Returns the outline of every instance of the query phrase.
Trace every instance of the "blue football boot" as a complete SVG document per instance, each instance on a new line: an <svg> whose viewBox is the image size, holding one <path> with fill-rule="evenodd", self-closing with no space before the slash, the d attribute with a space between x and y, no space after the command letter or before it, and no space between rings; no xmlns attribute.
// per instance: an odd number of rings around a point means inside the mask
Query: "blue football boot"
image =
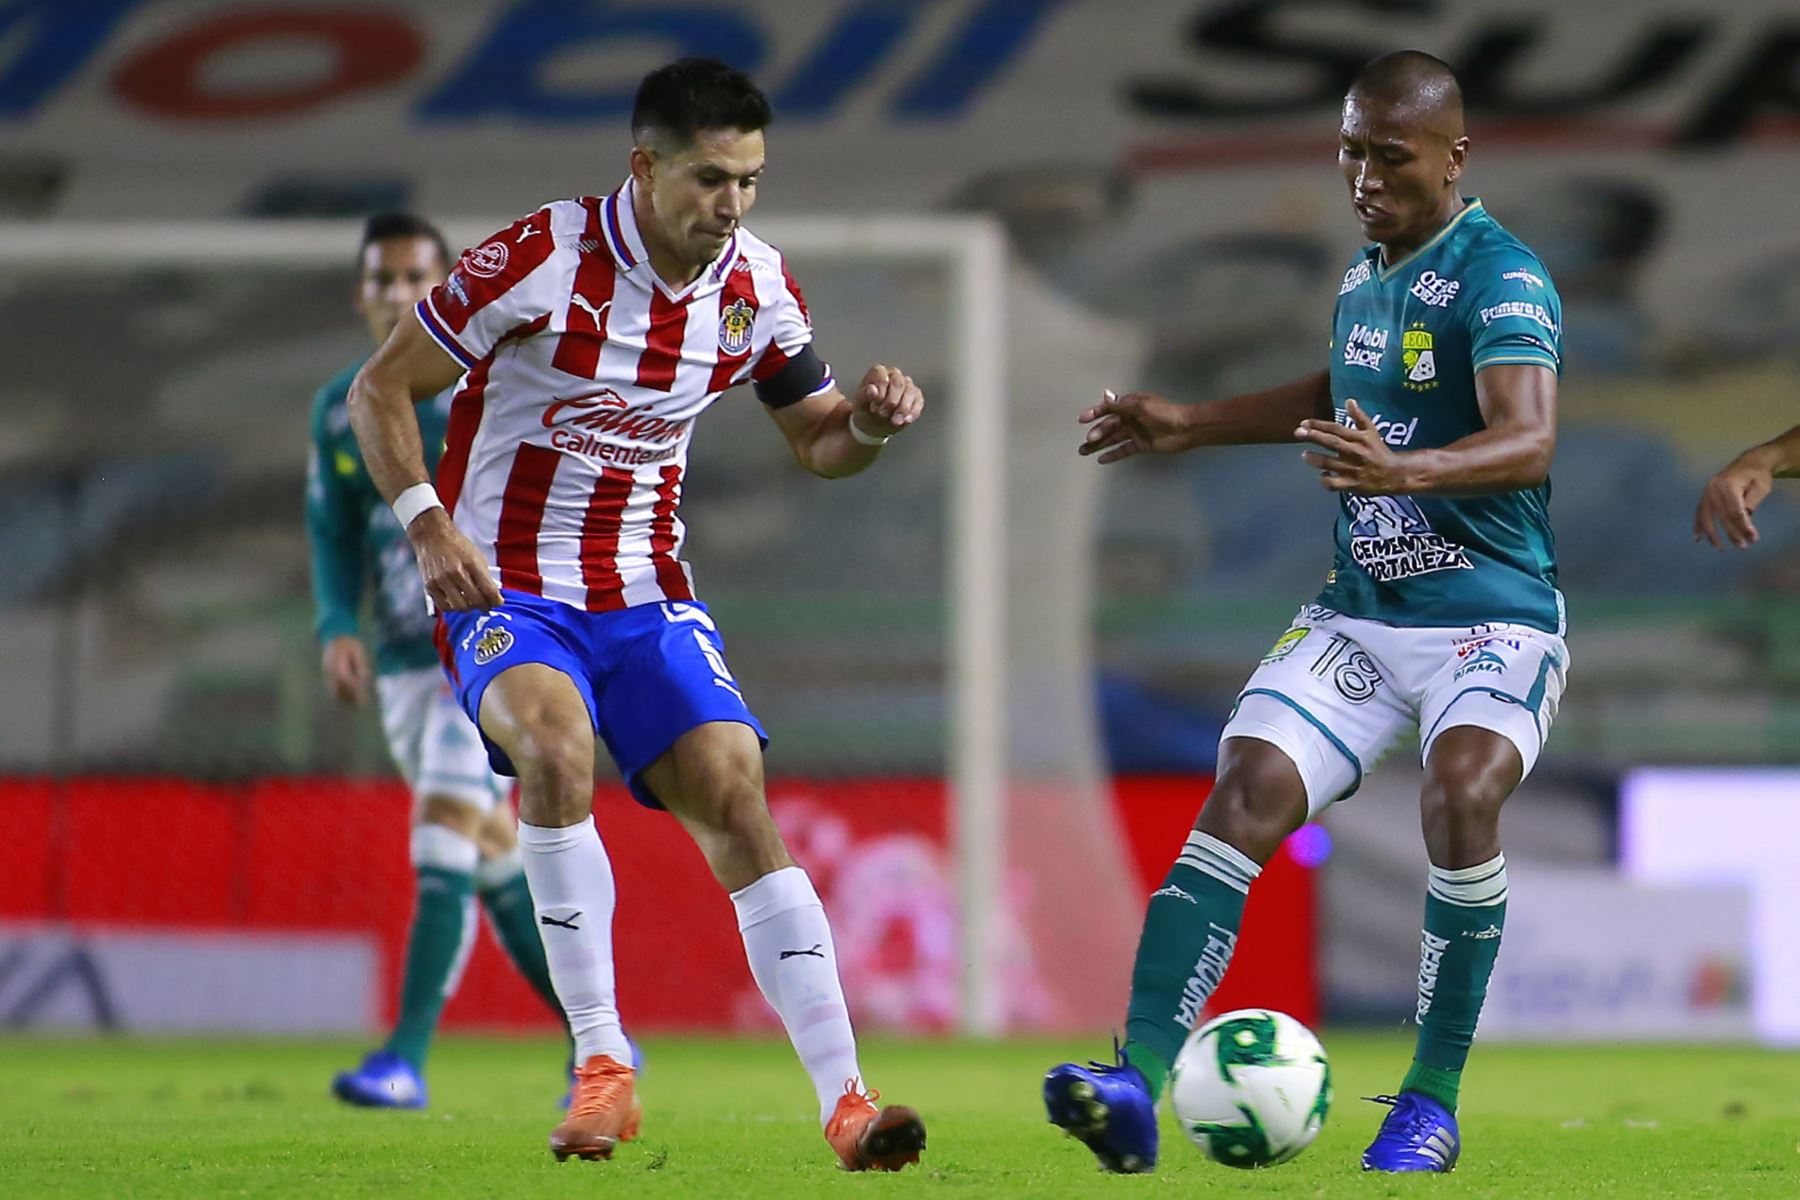
<svg viewBox="0 0 1800 1200"><path fill-rule="evenodd" d="M1125 1063L1115 1044L1115 1065L1064 1063L1050 1070L1044 1080L1043 1093L1049 1121L1083 1142L1094 1153L1104 1170L1119 1173L1145 1173L1154 1169L1158 1148L1157 1110L1147 1080L1138 1069Z"/></svg>
<svg viewBox="0 0 1800 1200"><path fill-rule="evenodd" d="M1365 1171L1402 1172L1448 1172L1454 1168L1460 1152L1459 1131L1455 1115L1436 1100L1417 1092L1406 1091L1397 1096L1378 1096L1366 1098L1391 1107L1375 1138L1363 1154L1361 1164Z"/></svg>
<svg viewBox="0 0 1800 1200"><path fill-rule="evenodd" d="M340 1100L356 1106L405 1109L424 1108L427 1103L427 1092L423 1078L411 1065L399 1056L384 1050L377 1050L368 1054L356 1069L339 1073L333 1079L332 1092Z"/></svg>

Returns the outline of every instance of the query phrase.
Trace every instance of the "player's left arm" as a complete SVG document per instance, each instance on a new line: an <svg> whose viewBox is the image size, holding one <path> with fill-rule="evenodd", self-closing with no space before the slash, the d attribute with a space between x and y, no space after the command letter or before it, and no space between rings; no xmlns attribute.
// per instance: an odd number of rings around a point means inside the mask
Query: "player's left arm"
<svg viewBox="0 0 1800 1200"><path fill-rule="evenodd" d="M791 403L766 407L801 465L813 474L826 478L839 478L860 473L876 460L884 443L920 417L925 403L917 384L899 368L878 364L870 367L849 398L834 385Z"/></svg>
<svg viewBox="0 0 1800 1200"><path fill-rule="evenodd" d="M1398 452L1387 445L1372 418L1352 399L1345 404L1352 426L1321 420L1303 421L1294 436L1317 447L1302 454L1305 463L1319 470L1326 490L1374 495L1422 494L1448 496L1472 496L1502 493L1537 486L1547 478L1555 446L1557 375L1548 367L1535 364L1494 364L1475 375L1476 397L1485 428L1440 448Z"/></svg>

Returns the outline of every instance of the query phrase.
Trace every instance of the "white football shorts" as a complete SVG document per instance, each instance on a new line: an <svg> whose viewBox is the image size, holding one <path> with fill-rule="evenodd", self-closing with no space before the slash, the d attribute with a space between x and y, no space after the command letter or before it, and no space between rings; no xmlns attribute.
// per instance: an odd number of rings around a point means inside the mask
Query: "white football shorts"
<svg viewBox="0 0 1800 1200"><path fill-rule="evenodd" d="M376 683L384 730L394 762L419 802L429 796L441 796L461 801L486 813L509 795L512 782L493 772L480 735L460 708L443 672L437 667L422 667L378 676Z"/></svg>
<svg viewBox="0 0 1800 1200"><path fill-rule="evenodd" d="M1497 623L1466 627L1401 627L1350 617L1319 605L1306 605L1265 656L1240 695L1221 738L1252 737L1275 745L1294 761L1306 786L1310 818L1357 791L1365 771L1409 732L1419 732L1421 763L1445 729L1471 725L1499 733L1518 747L1527 776L1539 757L1564 688L1569 655L1562 637L1522 625Z"/></svg>

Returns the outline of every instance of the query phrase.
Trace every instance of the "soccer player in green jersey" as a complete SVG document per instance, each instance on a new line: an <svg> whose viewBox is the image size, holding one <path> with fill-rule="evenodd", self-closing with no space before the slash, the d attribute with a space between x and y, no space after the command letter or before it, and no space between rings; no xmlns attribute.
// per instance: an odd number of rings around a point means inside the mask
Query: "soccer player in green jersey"
<svg viewBox="0 0 1800 1200"><path fill-rule="evenodd" d="M366 704L373 683L391 753L415 797L411 855L417 878L417 901L409 936L398 1019L385 1045L334 1079L333 1092L348 1103L377 1107L423 1107L428 1099L422 1071L438 1018L474 943L477 899L514 963L551 1008L559 1013L518 852L506 781L492 772L481 740L450 692L433 645L433 623L408 539L369 477L348 420L346 397L360 361L348 366L316 393L312 409L306 516L324 678L331 692L346 705ZM369 218L359 248L355 304L376 346L450 268L449 250L437 228L409 213L386 213ZM449 393L417 408L432 467L444 441ZM367 593L374 636L373 656L359 632L359 612Z"/></svg>
<svg viewBox="0 0 1800 1200"><path fill-rule="evenodd" d="M1264 392L1190 405L1143 393L1107 397L1080 417L1089 426L1081 452L1109 462L1212 445L1299 441L1317 481L1340 498L1334 563L1321 593L1275 642L1241 694L1221 737L1216 784L1178 858L1148 905L1132 979L1125 1043L1117 1066L1060 1065L1044 1080L1049 1119L1083 1139L1110 1170L1148 1170L1156 1156L1155 1106L1174 1058L1230 960L1248 888L1289 832L1357 789L1365 769L1405 733L1417 730L1423 750L1422 826L1429 859L1418 985L1416 1054L1361 1165L1383 1171L1449 1171L1461 1148L1455 1115L1461 1079L1504 926L1508 884L1497 824L1502 804L1535 764L1561 695L1568 660L1547 509L1560 359L1560 302L1542 263L1460 187L1469 151L1457 79L1441 60L1406 50L1367 63L1343 102L1338 159L1355 216L1370 244L1353 259L1339 290L1328 366Z"/></svg>
<svg viewBox="0 0 1800 1200"><path fill-rule="evenodd" d="M1772 440L1747 449L1708 481L1695 514L1694 533L1695 541L1706 540L1721 549L1720 532L1735 548L1746 549L1759 538L1752 514L1772 490L1773 479L1800 476L1800 425Z"/></svg>

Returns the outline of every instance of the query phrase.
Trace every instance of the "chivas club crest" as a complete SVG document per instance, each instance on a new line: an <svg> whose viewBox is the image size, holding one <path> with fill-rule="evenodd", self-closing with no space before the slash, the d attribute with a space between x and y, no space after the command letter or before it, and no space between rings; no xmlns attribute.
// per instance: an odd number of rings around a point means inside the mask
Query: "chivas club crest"
<svg viewBox="0 0 1800 1200"><path fill-rule="evenodd" d="M725 353L735 355L747 352L751 344L755 311L746 301L740 298L734 301L722 310L719 328L719 346Z"/></svg>
<svg viewBox="0 0 1800 1200"><path fill-rule="evenodd" d="M503 626L495 625L483 631L474 646L474 657L476 665L484 666L511 648L514 642L514 635Z"/></svg>

